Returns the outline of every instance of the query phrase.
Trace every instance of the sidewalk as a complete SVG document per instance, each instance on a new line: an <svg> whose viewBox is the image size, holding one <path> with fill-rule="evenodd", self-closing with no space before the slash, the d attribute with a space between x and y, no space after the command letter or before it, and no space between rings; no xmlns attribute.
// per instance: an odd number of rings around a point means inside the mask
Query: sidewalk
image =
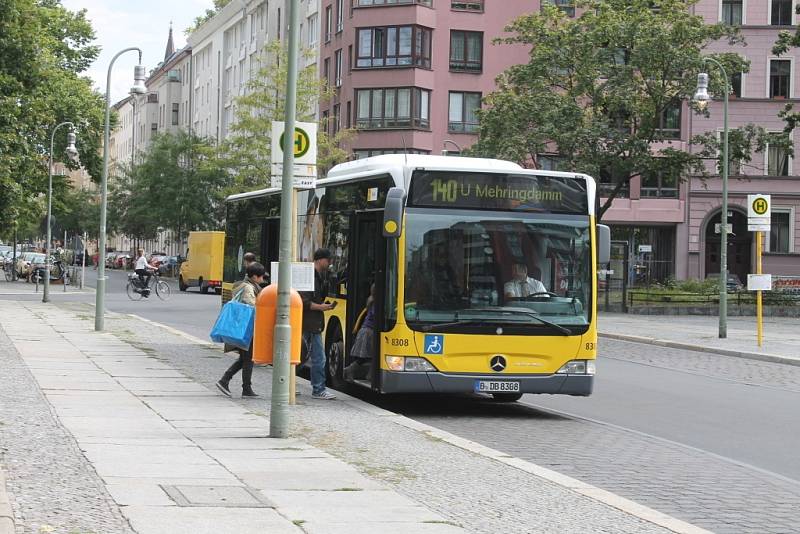
<svg viewBox="0 0 800 534"><path fill-rule="evenodd" d="M601 312L599 316L599 331L601 337L640 342L758 360L800 365L800 331L797 318L768 317L763 320L764 336L763 347L757 347L756 317L727 317L727 338L721 340L718 336L719 318L714 316L678 316L623 314Z"/></svg>
<svg viewBox="0 0 800 534"><path fill-rule="evenodd" d="M90 469L70 468L97 479L89 509L81 512L82 498L73 497L66 506L38 492L55 491L71 472L46 465L37 477L18 477L26 459L11 442L6 452L8 477L17 524L27 532L78 532L161 534L247 533L366 534L452 534L470 532L615 532L624 533L705 532L688 524L580 482L340 394L340 401L312 401L308 386L302 381L299 405L291 408L292 438L283 440L268 438L268 400L231 400L212 391L210 379L230 361L216 349L127 316L109 315L105 324L113 333L94 333L89 313L80 313L81 306L0 301L0 359L32 374L57 422L78 446L77 461L87 463ZM269 370L259 367L253 381L262 388L269 383ZM46 455L49 443L41 438L32 449ZM40 506L49 506L47 522L38 518ZM92 483L81 482L81 491L92 491ZM38 476L58 476L58 481L40 480ZM0 426L0 433L23 431ZM97 502L98 496L106 499L108 510ZM60 465L69 452L57 455Z"/></svg>

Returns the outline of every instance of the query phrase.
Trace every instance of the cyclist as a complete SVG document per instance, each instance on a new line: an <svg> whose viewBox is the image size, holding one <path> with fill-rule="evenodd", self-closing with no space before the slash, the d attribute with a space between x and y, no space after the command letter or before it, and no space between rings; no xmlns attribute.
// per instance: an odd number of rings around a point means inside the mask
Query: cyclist
<svg viewBox="0 0 800 534"><path fill-rule="evenodd" d="M139 277L142 289L142 293L144 297L149 297L149 292L148 288L152 273L157 269L153 265L149 264L144 254L144 249L138 249L138 255L135 266L135 272Z"/></svg>

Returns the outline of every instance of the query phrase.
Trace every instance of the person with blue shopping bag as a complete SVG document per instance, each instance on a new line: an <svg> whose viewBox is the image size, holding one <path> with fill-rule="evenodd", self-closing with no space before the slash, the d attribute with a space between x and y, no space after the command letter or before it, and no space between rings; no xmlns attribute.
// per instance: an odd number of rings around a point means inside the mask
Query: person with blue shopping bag
<svg viewBox="0 0 800 534"><path fill-rule="evenodd" d="M222 377L216 384L217 388L224 394L230 397L231 393L229 387L230 380L240 369L242 373L242 397L259 397L253 390L251 382L253 369L252 348L252 338L247 349L226 344L224 350L228 352L238 349L239 357L225 372ZM234 298L243 304L249 305L254 307L265 275L265 268L261 263L253 262L246 267L246 279L234 285L233 292Z"/></svg>

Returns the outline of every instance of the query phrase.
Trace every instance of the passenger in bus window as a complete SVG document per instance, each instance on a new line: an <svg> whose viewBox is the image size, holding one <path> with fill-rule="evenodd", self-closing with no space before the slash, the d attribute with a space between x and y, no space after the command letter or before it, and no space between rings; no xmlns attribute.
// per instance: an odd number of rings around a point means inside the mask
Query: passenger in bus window
<svg viewBox="0 0 800 534"><path fill-rule="evenodd" d="M345 375L349 380L358 379L365 379L370 380L371 363L373 358L374 342L375 312L375 296L376 286L374 282L370 285L370 294L367 300L365 311L365 316L356 335L350 354L354 361L345 368Z"/></svg>
<svg viewBox="0 0 800 534"><path fill-rule="evenodd" d="M533 278L528 276L528 270L527 265L520 263L515 263L512 268L512 279L504 284L504 294L506 299L519 299L539 294L542 296L548 296L547 290L542 282Z"/></svg>

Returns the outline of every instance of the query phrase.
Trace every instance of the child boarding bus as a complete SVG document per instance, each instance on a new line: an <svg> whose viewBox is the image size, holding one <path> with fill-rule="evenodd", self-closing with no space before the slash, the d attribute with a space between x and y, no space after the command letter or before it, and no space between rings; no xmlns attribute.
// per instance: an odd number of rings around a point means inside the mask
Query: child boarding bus
<svg viewBox="0 0 800 534"><path fill-rule="evenodd" d="M297 192L297 253L299 261L312 261L314 250L324 247L332 251L333 261L328 277L328 301L338 303L327 315L323 337L327 355L328 384L337 387L349 382L383 393L474 392L491 394L499 401L516 401L526 392L589 396L592 392L597 351L596 264L609 261L609 228L595 224L595 181L584 174L527 170L511 162L487 159L402 154L377 156L336 165L314 189ZM265 266L278 259L280 190L273 188L228 197L223 298L229 298L231 285L244 277L242 256L252 251ZM367 313L366 304L374 290L371 345L357 362L351 350Z"/></svg>

